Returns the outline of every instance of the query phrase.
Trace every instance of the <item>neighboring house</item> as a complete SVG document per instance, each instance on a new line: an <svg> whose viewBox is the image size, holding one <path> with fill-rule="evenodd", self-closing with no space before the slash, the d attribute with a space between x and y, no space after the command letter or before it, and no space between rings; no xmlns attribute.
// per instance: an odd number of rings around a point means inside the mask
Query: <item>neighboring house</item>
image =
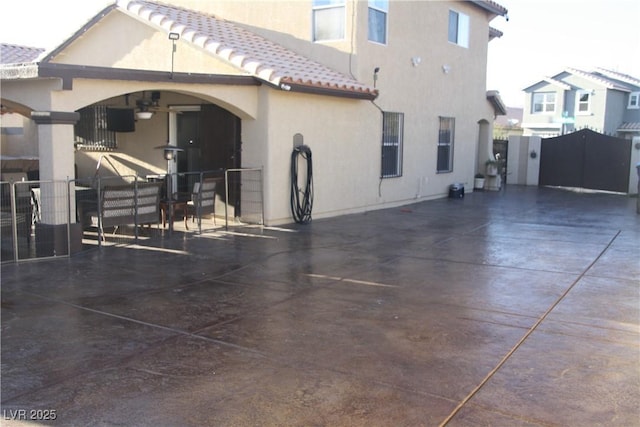
<svg viewBox="0 0 640 427"><path fill-rule="evenodd" d="M264 180L264 220L267 225L290 223L290 160L294 142L302 140L313 151L314 219L393 206L446 196L451 183L470 183L491 153L492 124L496 114L503 114L498 93L485 91L488 41L502 34L488 25L495 17L506 15L507 10L493 1L300 1L283 3L279 1L172 1L171 5L151 1L123 0L105 9L58 47L37 57L8 55L21 48L3 44L1 68L3 112L22 114L36 124L40 179L55 180L93 175L101 156L126 157L126 166L140 174L261 166ZM135 110L140 115L133 126L107 128L107 115ZM168 143L185 149L181 162L168 163L156 147ZM185 141L180 129L191 124L193 133Z"/></svg>
<svg viewBox="0 0 640 427"><path fill-rule="evenodd" d="M560 73L542 80L524 89L526 96L523 121L524 135L556 136L587 127L598 132L631 140L635 136L640 136L640 79L624 74L600 68L590 72L569 68Z"/></svg>
<svg viewBox="0 0 640 427"><path fill-rule="evenodd" d="M494 122L494 139L506 140L511 135L523 135L522 123L524 108L506 107L506 114L504 115L497 116Z"/></svg>

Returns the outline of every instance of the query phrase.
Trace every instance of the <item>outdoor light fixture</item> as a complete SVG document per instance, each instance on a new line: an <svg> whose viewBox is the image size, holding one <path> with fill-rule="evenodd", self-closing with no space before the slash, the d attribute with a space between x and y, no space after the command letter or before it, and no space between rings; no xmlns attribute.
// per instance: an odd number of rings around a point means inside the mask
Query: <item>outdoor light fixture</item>
<svg viewBox="0 0 640 427"><path fill-rule="evenodd" d="M377 78L378 80L378 74L380 70L380 67L375 67L374 70L373 78L374 84L374 88L376 88Z"/></svg>
<svg viewBox="0 0 640 427"><path fill-rule="evenodd" d="M171 160L175 160L177 157L177 153L185 150L183 150L183 149L173 145L167 144L168 145L164 145L155 147L157 149L162 149L163 151L165 160L169 161Z"/></svg>
<svg viewBox="0 0 640 427"><path fill-rule="evenodd" d="M168 39L172 41L172 45L171 66L171 70L170 79L173 79L174 73L174 59L175 53L177 49L176 45L176 41L180 39L180 33L171 32L170 31Z"/></svg>
<svg viewBox="0 0 640 427"><path fill-rule="evenodd" d="M140 120L146 120L150 119L153 115L153 112L149 111L138 111L140 112L136 112L136 118Z"/></svg>

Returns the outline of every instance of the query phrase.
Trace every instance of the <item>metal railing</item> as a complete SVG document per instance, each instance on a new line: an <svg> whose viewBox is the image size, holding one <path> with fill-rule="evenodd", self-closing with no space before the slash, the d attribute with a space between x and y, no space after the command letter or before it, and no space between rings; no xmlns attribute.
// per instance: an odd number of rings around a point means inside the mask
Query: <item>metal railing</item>
<svg viewBox="0 0 640 427"><path fill-rule="evenodd" d="M264 225L263 177L261 168L243 168L241 169L229 169L225 170L225 227L228 228L230 215L234 220L234 224L238 225L245 224L251 224Z"/></svg>
<svg viewBox="0 0 640 427"><path fill-rule="evenodd" d="M72 250L70 235L72 231L70 224L70 203L68 182L64 181L25 181L0 182L1 194L0 211L2 226L1 231L0 258L3 262L8 260L17 261L36 258L42 258L60 256L68 256Z"/></svg>
<svg viewBox="0 0 640 427"><path fill-rule="evenodd" d="M103 199L105 188L110 189L128 187L134 203L125 196L116 198L115 203L123 203L112 209L129 209L129 221L123 221L133 226L133 237L138 243L138 228L143 223L154 223L156 218L149 217L154 213L138 211L142 205L137 202L142 182L162 182L158 207L166 216L169 237L173 231L173 216L183 213L185 222L184 232L210 232L221 226L216 220L224 219L224 226L264 225L263 177L261 168L244 168L149 176L145 178L134 176L102 177L98 176L80 179L55 181L0 181L0 236L1 262L11 261L15 262L48 257L66 257L91 247L102 246L108 236L105 231ZM129 242L132 236L118 233L122 242ZM194 231L186 225L189 219L198 225ZM119 225L115 225L114 234L109 239L116 242L115 231ZM175 207L182 207L182 212L176 211ZM109 227L113 227L115 222L111 220ZM144 213L148 215L141 220Z"/></svg>

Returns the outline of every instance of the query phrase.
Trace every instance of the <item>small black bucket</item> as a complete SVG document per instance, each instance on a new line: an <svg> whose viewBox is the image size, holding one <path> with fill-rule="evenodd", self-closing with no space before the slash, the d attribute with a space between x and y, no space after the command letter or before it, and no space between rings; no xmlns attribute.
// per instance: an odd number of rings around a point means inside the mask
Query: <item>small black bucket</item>
<svg viewBox="0 0 640 427"><path fill-rule="evenodd" d="M449 188L449 198L455 198L453 199L463 198L464 196L464 185L460 183L454 183L456 184L452 184Z"/></svg>

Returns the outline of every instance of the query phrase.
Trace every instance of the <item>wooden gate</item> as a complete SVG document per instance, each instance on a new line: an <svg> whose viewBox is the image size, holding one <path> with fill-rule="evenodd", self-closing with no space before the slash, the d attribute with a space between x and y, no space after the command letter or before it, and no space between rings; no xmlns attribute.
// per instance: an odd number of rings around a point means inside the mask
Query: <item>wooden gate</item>
<svg viewBox="0 0 640 427"><path fill-rule="evenodd" d="M628 193L631 150L631 141L601 134L588 129L584 129L573 133L553 138L543 139L541 148L539 185L583 188Z"/></svg>

